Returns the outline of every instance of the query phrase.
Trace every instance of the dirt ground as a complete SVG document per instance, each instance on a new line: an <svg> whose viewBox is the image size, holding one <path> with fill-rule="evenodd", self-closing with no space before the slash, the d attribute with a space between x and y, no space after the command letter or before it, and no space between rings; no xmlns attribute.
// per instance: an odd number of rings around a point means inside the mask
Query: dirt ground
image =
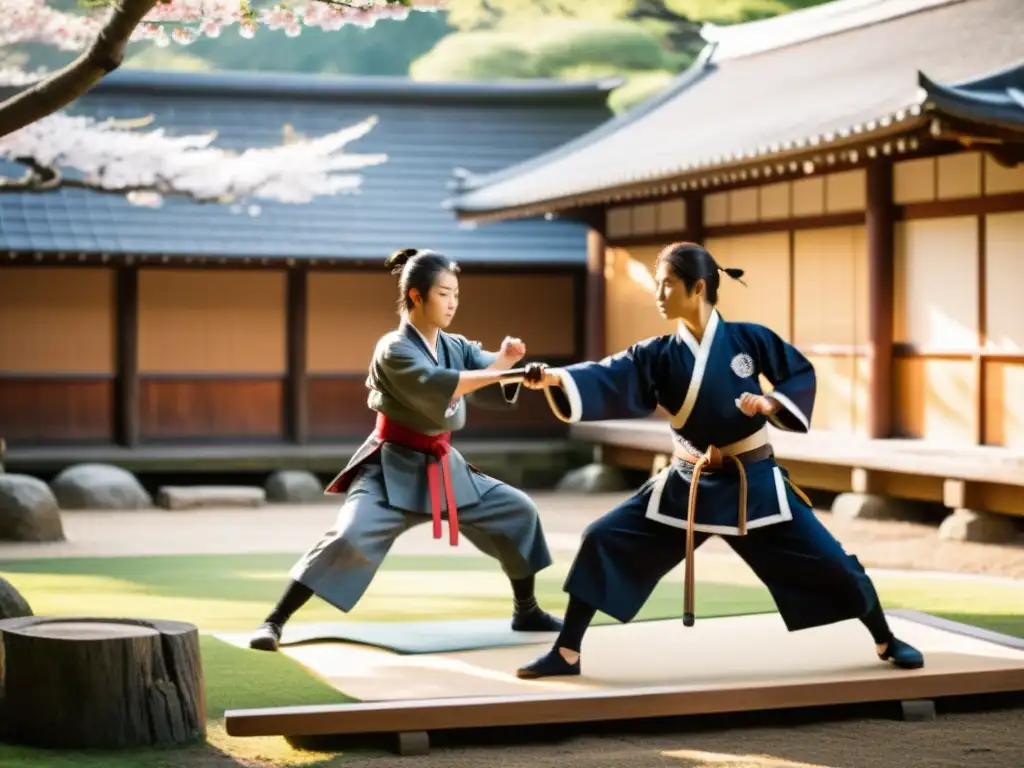
<svg viewBox="0 0 1024 768"><path fill-rule="evenodd" d="M327 755L310 755L306 766L340 765L367 768L548 768L586 766L594 768L892 768L1021 768L1024 764L1021 748L1024 729L1024 702L1018 708L983 712L940 714L937 720L917 723L874 717L822 722L737 723L735 728L705 728L691 725L669 733L607 733L507 746L436 746L428 756L401 758L384 753L349 754L336 763ZM334 519L334 505L314 505L183 512L69 512L64 515L67 542L46 545L0 544L0 560L31 557L303 551ZM869 568L924 570L1024 579L1024 548L1020 541L1004 545L964 544L938 541L936 524L878 521L841 522L822 512L823 523ZM561 554L574 552L585 524L626 498L623 494L584 497L545 494L537 495L552 548ZM201 756L193 752L185 764L202 768L275 765L259 758L230 757L210 749ZM426 525L399 539L394 551L413 554L439 552ZM733 557L725 543L712 540L700 553L727 560ZM474 549L459 547L460 554L475 554Z"/></svg>

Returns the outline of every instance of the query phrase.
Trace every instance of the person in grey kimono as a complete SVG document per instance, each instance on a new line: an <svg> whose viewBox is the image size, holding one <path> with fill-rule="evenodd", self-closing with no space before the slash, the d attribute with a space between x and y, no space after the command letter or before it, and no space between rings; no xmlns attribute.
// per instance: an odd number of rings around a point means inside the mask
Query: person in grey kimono
<svg viewBox="0 0 1024 768"><path fill-rule="evenodd" d="M367 381L369 408L377 412L377 427L326 489L325 494L348 494L333 528L299 559L290 572L291 580L280 600L249 641L252 649L277 651L284 623L315 594L347 614L363 595L398 535L432 518L434 538L442 538L442 518L448 519L450 545L457 545L460 532L481 551L496 559L511 582L514 610L511 626L514 631L558 632L562 622L539 608L534 591L535 574L553 563L536 506L526 494L475 469L450 444L450 434L465 426L467 401L484 408L516 408L521 384L501 384L501 375L525 356L525 345L517 338L506 338L496 354L460 335L445 332L458 309L458 264L433 251L404 249L389 257L386 264L399 278L399 327L378 340L370 365Z"/></svg>

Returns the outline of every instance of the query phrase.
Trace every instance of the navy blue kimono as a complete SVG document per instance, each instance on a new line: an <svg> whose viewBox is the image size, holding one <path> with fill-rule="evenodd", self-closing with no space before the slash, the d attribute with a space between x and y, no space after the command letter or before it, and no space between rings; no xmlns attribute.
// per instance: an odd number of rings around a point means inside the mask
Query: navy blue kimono
<svg viewBox="0 0 1024 768"><path fill-rule="evenodd" d="M801 353L768 328L753 323L728 323L714 310L700 342L681 324L676 334L649 338L601 361L581 363L552 370L563 386L552 388L552 404L568 422L647 417L660 405L669 413L673 439L681 451L698 456L713 445L725 456L764 447L768 440L767 423L787 431L806 432L810 427L816 389L815 369ZM857 558L849 555L816 518L810 505L769 451L764 458L745 465L748 492L746 535L738 535L739 477L735 471L703 472L698 481L695 524L695 547L714 534L721 535L768 587L790 631L862 616L878 602L876 593ZM587 528L564 590L621 622L632 620L659 580L684 559L692 464L677 458L628 500ZM771 417L743 415L737 404L745 392L774 398L782 407ZM774 389L764 394L759 379L762 374Z"/></svg>

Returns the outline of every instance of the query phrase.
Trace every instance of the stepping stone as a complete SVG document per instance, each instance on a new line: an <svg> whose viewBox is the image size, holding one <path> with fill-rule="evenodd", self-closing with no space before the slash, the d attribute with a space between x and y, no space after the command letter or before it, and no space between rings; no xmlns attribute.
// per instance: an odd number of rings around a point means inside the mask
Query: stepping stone
<svg viewBox="0 0 1024 768"><path fill-rule="evenodd" d="M159 489L157 503L159 507L170 510L178 510L217 507L260 507L266 504L266 492L262 487L240 486L164 486Z"/></svg>

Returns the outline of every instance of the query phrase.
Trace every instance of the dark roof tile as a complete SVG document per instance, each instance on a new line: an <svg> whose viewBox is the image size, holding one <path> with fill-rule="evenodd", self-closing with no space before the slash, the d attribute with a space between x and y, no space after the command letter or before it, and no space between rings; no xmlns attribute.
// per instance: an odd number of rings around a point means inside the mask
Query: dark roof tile
<svg viewBox="0 0 1024 768"><path fill-rule="evenodd" d="M336 78L219 74L125 72L116 74L74 104L72 112L129 118L155 114L155 125L176 134L218 131L216 146L235 149L280 143L284 123L309 136L327 133L377 114L379 122L366 136L348 146L353 153L388 153L388 163L366 168L360 193L319 199L302 206L259 201L260 216L248 216L247 207L200 204L168 197L160 210L131 206L123 197L76 189L43 194L0 194L0 250L90 252L314 259L377 260L400 246L430 247L464 262L533 263L584 263L586 227L568 222L521 221L479 230L457 222L443 206L455 167L488 174L559 145L607 119L606 94L616 81L593 83L425 84L391 78ZM0 174L21 174L21 168L0 163Z"/></svg>

